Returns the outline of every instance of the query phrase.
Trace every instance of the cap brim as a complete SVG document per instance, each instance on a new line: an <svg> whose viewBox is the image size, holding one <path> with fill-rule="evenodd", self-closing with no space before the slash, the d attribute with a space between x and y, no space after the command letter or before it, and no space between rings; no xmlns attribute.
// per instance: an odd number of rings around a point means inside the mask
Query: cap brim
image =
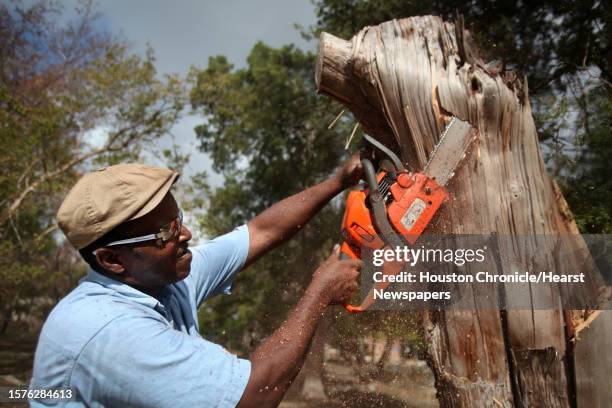
<svg viewBox="0 0 612 408"><path fill-rule="evenodd" d="M141 217L147 214L157 207L170 190L172 186L176 181L181 173L174 172L172 175L162 186L151 198L141 209L126 221L130 221Z"/></svg>

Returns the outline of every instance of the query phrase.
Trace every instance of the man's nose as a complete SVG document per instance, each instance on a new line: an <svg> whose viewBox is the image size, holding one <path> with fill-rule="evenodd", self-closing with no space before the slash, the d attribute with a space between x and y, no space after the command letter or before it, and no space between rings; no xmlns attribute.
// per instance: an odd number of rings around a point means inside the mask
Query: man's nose
<svg viewBox="0 0 612 408"><path fill-rule="evenodd" d="M192 239L192 234L190 230L184 225L183 226L182 224L181 229L179 236L179 242L183 242L188 241Z"/></svg>

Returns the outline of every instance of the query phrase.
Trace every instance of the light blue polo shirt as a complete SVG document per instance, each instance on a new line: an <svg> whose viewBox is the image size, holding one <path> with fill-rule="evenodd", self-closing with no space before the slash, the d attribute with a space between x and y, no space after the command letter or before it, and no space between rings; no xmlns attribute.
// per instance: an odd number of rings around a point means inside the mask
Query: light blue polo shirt
<svg viewBox="0 0 612 408"><path fill-rule="evenodd" d="M190 249L193 253L190 274L183 281L165 287L158 299L145 294L129 286L91 270L73 291L60 301L52 311L42 329L35 355L33 375L30 388L71 388L77 396L73 401L30 401L31 406L104 407L235 407L241 398L250 374L250 362L232 355L223 348L202 338L199 333L197 309L204 300L218 293L229 293L236 272L242 268L248 255L249 236L245 225L227 234Z"/></svg>

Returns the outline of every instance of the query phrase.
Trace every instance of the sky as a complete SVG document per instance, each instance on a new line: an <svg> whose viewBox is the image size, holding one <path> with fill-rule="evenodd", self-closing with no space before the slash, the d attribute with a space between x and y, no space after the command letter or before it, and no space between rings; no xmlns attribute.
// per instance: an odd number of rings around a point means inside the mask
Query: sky
<svg viewBox="0 0 612 408"><path fill-rule="evenodd" d="M121 35L132 47L135 52L143 53L148 43L153 48L157 61L157 67L159 74L170 73L186 74L191 65L205 67L210 56L223 55L238 68L245 66L247 57L254 44L259 40L276 47L292 43L305 50L316 51L316 41L306 42L294 27L295 22L306 27L315 23L314 5L308 0L225 0L221 1L201 0L176 0L171 2L158 0L106 0L98 2L98 9L102 16L102 22L107 29ZM175 141L185 151L191 154L191 160L185 171L187 175L206 170L209 174L209 181L214 187L222 184L222 177L212 171L209 158L205 154L198 152L194 128L202 119L192 115L185 115L172 129ZM161 141L162 146L171 147L173 142L170 136ZM70 2L65 7L70 10Z"/></svg>

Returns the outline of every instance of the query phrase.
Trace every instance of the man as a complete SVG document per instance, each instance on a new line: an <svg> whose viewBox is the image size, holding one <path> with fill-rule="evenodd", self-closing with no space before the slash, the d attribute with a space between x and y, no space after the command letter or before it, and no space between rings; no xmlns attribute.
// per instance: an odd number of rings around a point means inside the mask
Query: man
<svg viewBox="0 0 612 408"><path fill-rule="evenodd" d="M358 156L354 156L333 176L317 185L277 203L244 225L227 234L190 249L191 232L182 223L182 213L169 190L179 175L170 170L130 164L112 166L86 175L70 191L58 211L58 223L69 241L90 265L87 276L51 312L42 330L36 352L31 389L69 389L73 400L31 400L32 406L151 407L260 407L276 406L299 371L318 322L328 305L347 301L356 289L361 261L340 260L338 248L314 272L310 285L285 323L255 350L248 360L240 359L200 336L196 310L204 300L216 294L229 292L236 273L293 235L333 197L358 181L362 171Z"/></svg>

